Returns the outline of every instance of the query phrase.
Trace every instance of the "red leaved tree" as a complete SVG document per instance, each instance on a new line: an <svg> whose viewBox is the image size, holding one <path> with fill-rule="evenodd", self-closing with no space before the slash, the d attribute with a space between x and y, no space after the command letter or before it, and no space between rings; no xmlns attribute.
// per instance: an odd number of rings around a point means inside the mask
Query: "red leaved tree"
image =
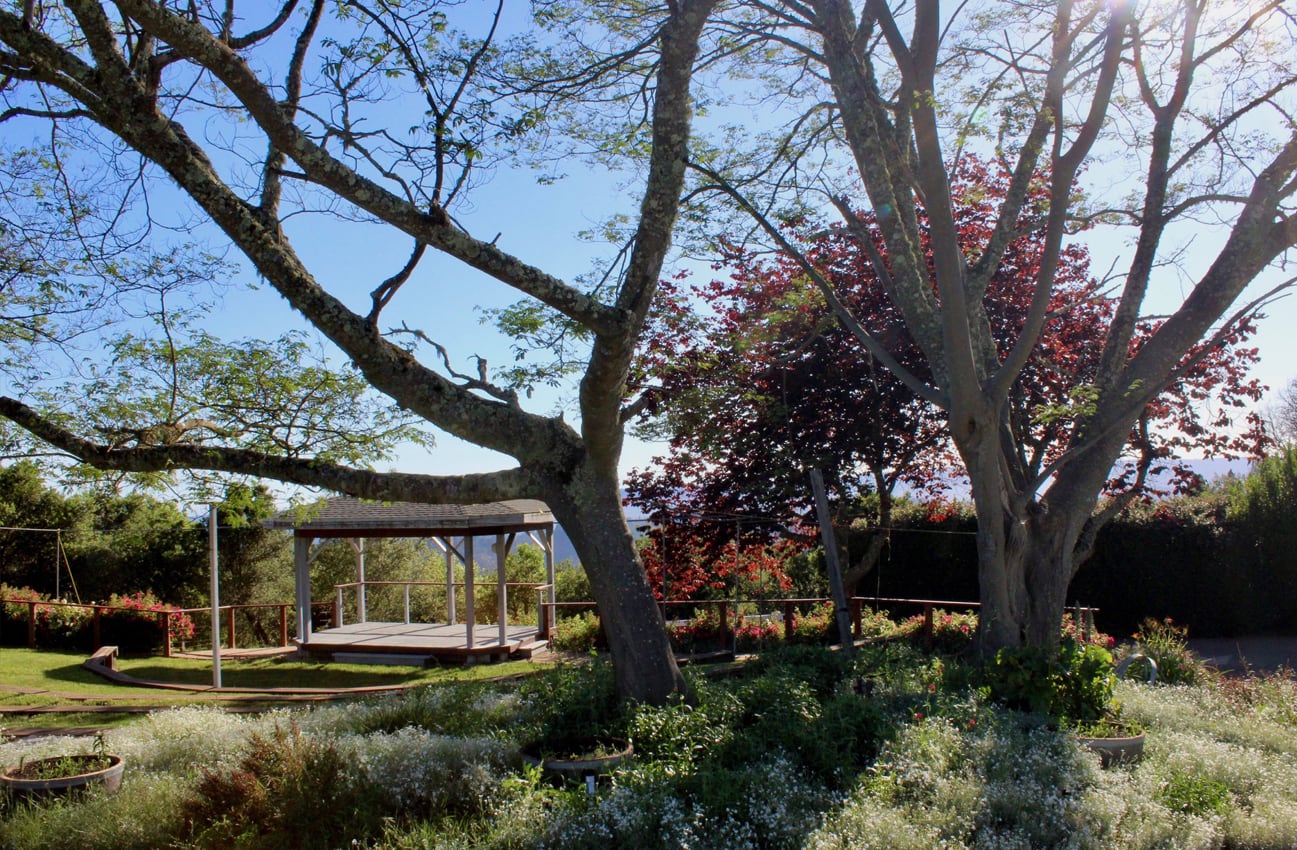
<svg viewBox="0 0 1297 850"><path fill-rule="evenodd" d="M645 388L644 429L670 439L669 453L652 469L634 472L627 481L629 499L678 542L692 535L699 541L677 549L710 550L732 543L736 521L758 536L788 533L807 517L812 507L804 470L813 466L823 470L840 517L859 511L860 497L874 493L878 511L868 518L881 530L847 571L848 587L869 573L888 535L892 496L899 484L935 496L960 475L944 412L912 392L837 322L798 262L784 255L768 259L736 251L728 257L731 277L684 289L676 283L663 285L667 296L646 338L640 372L655 379ZM1204 346L1178 380L1146 407L1109 482L1107 511L1114 516L1129 499L1161 489L1183 489L1200 482L1188 467L1175 461L1187 454L1231 457L1254 452L1265 439L1254 417L1241 432L1236 427L1237 411L1264 389L1246 374L1258 354L1243 344L1254 328L1242 322L1217 346ZM1089 272L1088 251L1076 243L1063 247L1044 331L1009 395L1009 426L1017 437L1023 470L1035 478L1062 456L1077 418L1092 403L1087 391L1099 367L1103 335L1116 307ZM882 245L881 238L795 222L785 229L865 328L900 364L927 380L926 365L861 244ZM987 289L986 312L1002 357L1023 332L1041 259L1048 197L1045 181L1036 181L1019 218L1022 237L1009 246ZM960 235L969 249L990 239L1010 177L999 167L966 156L951 178ZM1157 328L1151 321L1132 340L1134 351ZM867 233L878 226L870 215L857 216Z"/></svg>

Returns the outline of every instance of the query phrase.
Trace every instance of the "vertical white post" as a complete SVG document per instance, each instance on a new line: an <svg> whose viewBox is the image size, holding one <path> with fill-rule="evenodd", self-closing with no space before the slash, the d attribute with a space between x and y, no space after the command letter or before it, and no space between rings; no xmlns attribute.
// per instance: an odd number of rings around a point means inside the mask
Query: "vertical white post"
<svg viewBox="0 0 1297 850"><path fill-rule="evenodd" d="M454 560L453 549L448 540L445 554L446 566L447 608L447 623L453 625L456 621L456 595L457 591L454 585Z"/></svg>
<svg viewBox="0 0 1297 850"><path fill-rule="evenodd" d="M406 583L404 586L404 623L408 625L410 622L410 584Z"/></svg>
<svg viewBox="0 0 1297 850"><path fill-rule="evenodd" d="M213 662L213 688L222 688L221 657L220 649L219 584L218 559L217 543L218 539L218 511L216 502L209 505L209 552L212 656Z"/></svg>
<svg viewBox="0 0 1297 850"><path fill-rule="evenodd" d="M498 645L504 647L507 643L507 586L506 565L509 546L506 543L505 534L497 534L495 547L497 555L497 606L498 628Z"/></svg>
<svg viewBox="0 0 1297 850"><path fill-rule="evenodd" d="M542 531L543 549L545 554L546 570L546 580L549 587L546 594L549 604L548 608L544 610L544 622L542 629L546 636L551 636L554 632L556 621L556 573L553 526L552 525Z"/></svg>
<svg viewBox="0 0 1297 850"><path fill-rule="evenodd" d="M356 580L358 584L358 623L367 623L366 567L365 551L366 547L366 538L359 538L357 542L353 542L353 548L356 554Z"/></svg>
<svg viewBox="0 0 1297 850"><path fill-rule="evenodd" d="M475 611L474 588L475 569L474 558L474 538L470 535L465 535L464 540L466 625L466 647L471 650L474 645L474 631Z"/></svg>
<svg viewBox="0 0 1297 850"><path fill-rule="evenodd" d="M310 549L313 538L294 536L294 576L297 606L297 639L299 646L304 646L309 642L312 629L311 593L309 571L310 573Z"/></svg>

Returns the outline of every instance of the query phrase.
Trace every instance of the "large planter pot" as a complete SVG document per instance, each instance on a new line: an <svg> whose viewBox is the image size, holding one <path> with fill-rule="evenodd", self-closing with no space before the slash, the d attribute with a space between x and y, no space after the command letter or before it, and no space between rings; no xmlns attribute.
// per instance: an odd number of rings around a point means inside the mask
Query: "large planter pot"
<svg viewBox="0 0 1297 850"><path fill-rule="evenodd" d="M1115 765L1136 761L1142 756L1146 734L1128 729L1124 729L1114 736L1097 737L1077 735L1078 741L1100 756L1101 766L1105 768Z"/></svg>
<svg viewBox="0 0 1297 850"><path fill-rule="evenodd" d="M629 741L620 738L592 736L579 736L531 742L520 749L524 762L541 769L544 775L552 779L580 781L588 777L595 777L608 772L633 755L633 746Z"/></svg>
<svg viewBox="0 0 1297 850"><path fill-rule="evenodd" d="M68 794L77 790L97 786L105 793L115 793L120 787L125 765L121 756L72 755L31 761L0 770L0 787L23 796L51 796ZM65 775L49 776L49 768L55 765L69 769ZM110 762L107 767L95 767L104 757Z"/></svg>

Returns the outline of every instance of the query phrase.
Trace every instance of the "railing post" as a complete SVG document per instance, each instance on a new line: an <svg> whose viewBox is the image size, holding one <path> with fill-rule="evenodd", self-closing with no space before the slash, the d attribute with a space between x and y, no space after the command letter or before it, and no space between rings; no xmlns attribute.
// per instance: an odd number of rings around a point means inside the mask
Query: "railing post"
<svg viewBox="0 0 1297 850"><path fill-rule="evenodd" d="M851 614L853 625L853 638L860 639L862 631L862 603L859 598L853 597L850 601Z"/></svg>
<svg viewBox="0 0 1297 850"><path fill-rule="evenodd" d="M543 589L537 588L538 600L538 638L547 640L549 637L548 621L549 617L549 609L544 597L545 593Z"/></svg>
<svg viewBox="0 0 1297 850"><path fill-rule="evenodd" d="M288 605L280 603L280 626L281 646L285 647L289 646L288 637L287 614Z"/></svg>
<svg viewBox="0 0 1297 850"><path fill-rule="evenodd" d="M404 623L408 625L411 621L410 616L410 584L406 583L404 586Z"/></svg>
<svg viewBox="0 0 1297 850"><path fill-rule="evenodd" d="M934 639L934 608L930 605L924 605L924 620L922 633L926 646L931 649Z"/></svg>
<svg viewBox="0 0 1297 850"><path fill-rule="evenodd" d="M170 628L171 616L171 612L167 610L158 611L158 618L163 631L162 635L163 639L164 657L171 658L173 653L171 641L171 632Z"/></svg>
<svg viewBox="0 0 1297 850"><path fill-rule="evenodd" d="M92 608L92 635L93 649L96 650L102 646L102 609L99 605Z"/></svg>
<svg viewBox="0 0 1297 850"><path fill-rule="evenodd" d="M341 585L336 588L336 594L334 618L334 624L335 628L343 626L343 590Z"/></svg>
<svg viewBox="0 0 1297 850"><path fill-rule="evenodd" d="M28 629L28 648L35 649L37 645L36 642L36 613L37 603L33 601L28 603L29 608Z"/></svg>
<svg viewBox="0 0 1297 850"><path fill-rule="evenodd" d="M728 601L722 600L719 604L719 610L720 630L722 639L727 646L732 642L729 626L729 610Z"/></svg>
<svg viewBox="0 0 1297 850"><path fill-rule="evenodd" d="M783 604L784 628L784 638L787 643L792 643L794 636L794 627L795 603L785 600Z"/></svg>
<svg viewBox="0 0 1297 850"><path fill-rule="evenodd" d="M236 610L234 606L230 606L228 610L228 648L232 650L236 648L235 620Z"/></svg>

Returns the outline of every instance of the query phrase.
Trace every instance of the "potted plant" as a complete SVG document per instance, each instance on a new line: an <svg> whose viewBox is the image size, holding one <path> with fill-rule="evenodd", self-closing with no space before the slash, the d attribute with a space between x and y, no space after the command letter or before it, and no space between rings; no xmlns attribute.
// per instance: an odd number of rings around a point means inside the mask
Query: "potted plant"
<svg viewBox="0 0 1297 850"><path fill-rule="evenodd" d="M547 776L554 779L568 779L579 780L586 777L596 777L610 771L633 754L633 746L629 740L607 736L581 735L536 740L523 746L521 752L524 762L539 768Z"/></svg>
<svg viewBox="0 0 1297 850"><path fill-rule="evenodd" d="M0 771L0 787L22 796L49 796L66 794L82 789L97 787L105 793L114 793L120 788L125 765L123 758L106 752L102 735L98 735L92 752L57 756L23 761Z"/></svg>
<svg viewBox="0 0 1297 850"><path fill-rule="evenodd" d="M1111 652L1102 647L1065 639L1053 654L1039 647L1002 649L982 671L984 687L990 697L1009 707L1042 715L1076 736L1077 740L1099 755L1103 766L1139 759L1143 749L1145 730L1120 718L1120 705L1113 700L1116 679Z"/></svg>
<svg viewBox="0 0 1297 850"><path fill-rule="evenodd" d="M1114 764L1136 761L1142 756L1145 737L1143 729L1136 724L1113 719L1106 719L1094 723L1078 725L1073 731L1078 741L1100 757L1101 766L1106 768Z"/></svg>

